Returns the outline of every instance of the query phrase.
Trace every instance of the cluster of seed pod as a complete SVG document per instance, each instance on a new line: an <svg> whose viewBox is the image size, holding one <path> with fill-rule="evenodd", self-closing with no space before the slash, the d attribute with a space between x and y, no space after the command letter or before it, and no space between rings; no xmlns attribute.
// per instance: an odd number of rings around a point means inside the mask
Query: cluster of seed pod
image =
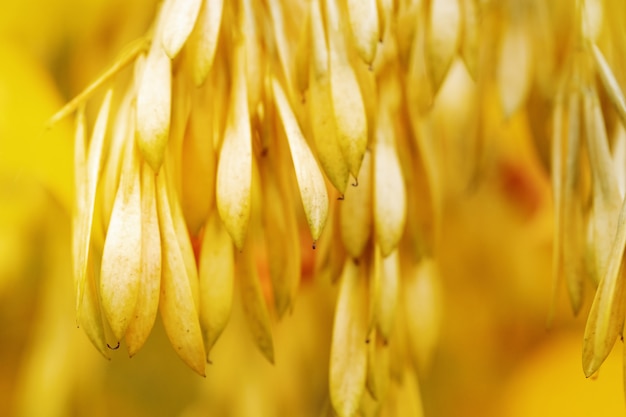
<svg viewBox="0 0 626 417"><path fill-rule="evenodd" d="M552 154L552 177L554 200L555 238L553 257L553 272L555 287L564 279L574 312L578 314L584 303L584 288L589 281L597 288L587 320L583 344L583 370L587 377L593 375L604 361L623 331L624 317L624 284L621 270L624 249L626 244L626 207L624 203L624 146L626 138L626 100L621 89L625 80L617 78L615 69L623 68L626 63L617 53L626 49L626 40L621 31L621 20L613 15L625 12L626 8L619 2L588 2L574 14L572 36L564 54L564 68L558 81L558 88L554 98Z"/></svg>
<svg viewBox="0 0 626 417"><path fill-rule="evenodd" d="M609 0L580 2L572 9L565 2L450 0L336 0L282 1L164 0L149 36L131 47L102 79L60 113L60 117L78 108L76 136L76 207L74 219L74 269L76 278L78 322L98 349L107 357L107 340L124 341L131 356L140 350L151 331L158 309L174 350L197 373L204 374L208 354L228 322L236 282L253 337L266 359L274 361L271 320L293 308L301 277L302 250L316 250L314 279L340 280L331 349L329 386L332 405L340 417L394 409L394 401L420 407L416 375L427 366L437 338L440 307L437 255L445 182L446 156L438 140L431 110L453 64L462 62L477 89L473 129L467 132L467 157L478 172L494 127L526 107L533 95L554 104L553 176L556 220L555 279L565 276L575 311L582 305L582 277L590 264L598 287L585 338L585 373L596 371L623 327L623 288L620 268L626 233L625 219L618 218L623 192L613 168L594 71L621 120L626 122L626 106L619 85L596 42L601 43L595 9L615 4ZM134 64L132 79L106 93L87 142L85 99L126 64ZM260 280L254 248L261 246L267 255L269 283ZM313 248L300 246L300 235L308 228ZM611 50L624 50L623 35ZM619 33L615 20L605 26ZM582 266L583 252L592 260ZM561 56L556 45L568 45Z"/></svg>

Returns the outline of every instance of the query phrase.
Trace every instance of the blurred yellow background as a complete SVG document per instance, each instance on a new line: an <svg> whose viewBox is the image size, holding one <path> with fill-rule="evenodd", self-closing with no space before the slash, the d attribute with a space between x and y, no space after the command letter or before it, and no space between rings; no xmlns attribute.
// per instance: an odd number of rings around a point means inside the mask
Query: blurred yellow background
<svg viewBox="0 0 626 417"><path fill-rule="evenodd" d="M158 323L145 348L132 360L120 349L109 363L101 357L75 323L70 258L70 214L72 191L72 128L70 120L44 132L44 121L99 74L125 45L146 31L157 7L151 0L27 0L0 2L0 284L0 415L47 416L317 416L323 414L327 400L327 369L336 289L330 283L318 282L303 284L294 313L274 325L277 365L267 365L250 340L238 305L228 328L216 346L205 379L199 378L178 360ZM446 194L440 261L443 309L440 339L430 370L419 378L426 417L610 416L624 415L620 342L596 378L585 380L581 365L581 341L589 300L578 318L573 317L563 290L551 329L545 328L551 299L552 208L548 174L536 153L523 112L502 125L497 146L490 150L490 161L478 185L466 186L461 152L447 170L449 185ZM460 91L471 96L467 73L456 64L437 102L439 123L448 125L451 112L462 119L470 102L457 99ZM461 146L462 129L448 131L450 146Z"/></svg>

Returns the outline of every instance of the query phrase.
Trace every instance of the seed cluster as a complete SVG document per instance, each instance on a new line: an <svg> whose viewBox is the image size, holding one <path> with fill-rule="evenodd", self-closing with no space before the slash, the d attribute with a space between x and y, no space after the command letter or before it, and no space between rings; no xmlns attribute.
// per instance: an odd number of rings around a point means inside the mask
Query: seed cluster
<svg viewBox="0 0 626 417"><path fill-rule="evenodd" d="M555 215L554 273L555 291L564 279L575 311L580 310L586 276L598 286L585 333L583 359L585 374L592 375L606 358L623 327L625 294L621 265L626 238L626 212L622 207L626 177L626 103L614 68L625 68L626 35L619 19L626 6L611 0L564 1L398 0L237 0L164 0L148 35L131 46L106 74L60 112L56 119L76 110L74 253L78 322L101 353L108 357L107 341L124 342L131 356L141 350L159 312L171 344L186 364L203 376L210 352L228 322L235 288L239 288L252 337L268 361L274 361L271 321L294 308L305 252L316 250L313 278L340 281L331 348L329 382L331 404L338 415L392 413L398 403L420 408L417 373L428 366L438 335L441 306L437 260L447 158L433 120L433 108L453 66L461 64L476 88L471 127L465 134L466 163L479 174L497 127L522 111L534 116L533 103L545 102L554 112L538 116L537 126L553 125L551 152ZM93 92L129 63L135 67L130 81L113 85L104 96L92 129L88 128L85 105ZM268 280L259 276L259 246L267 257ZM550 134L538 133L538 141L550 141ZM303 233L312 245L300 245Z"/></svg>

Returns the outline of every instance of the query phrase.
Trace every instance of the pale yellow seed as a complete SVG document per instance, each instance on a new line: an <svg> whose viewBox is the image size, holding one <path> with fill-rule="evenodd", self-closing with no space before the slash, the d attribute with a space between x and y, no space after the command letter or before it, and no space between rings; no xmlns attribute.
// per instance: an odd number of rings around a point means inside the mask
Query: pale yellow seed
<svg viewBox="0 0 626 417"><path fill-rule="evenodd" d="M374 307L377 311L376 315L377 319L377 329L381 338L386 341L390 340L397 310L400 288L400 274L399 255L397 250L394 251L381 261L380 282L380 286L379 295L374 303Z"/></svg>
<svg viewBox="0 0 626 417"><path fill-rule="evenodd" d="M343 195L346 191L349 179L349 170L338 143L337 129L333 112L330 85L328 78L315 79L312 74L310 84L308 105L314 139L318 157L326 175L334 187Z"/></svg>
<svg viewBox="0 0 626 417"><path fill-rule="evenodd" d="M252 164L252 140L248 106L247 91L242 46L238 45L238 49L234 79L234 84L232 88L231 99L227 124L220 153L217 171L216 194L217 207L221 218L227 230L238 249L242 250L247 232L250 215L251 199Z"/></svg>
<svg viewBox="0 0 626 417"><path fill-rule="evenodd" d="M96 286L93 267L92 260L89 260L89 264L86 269L85 275L84 290L82 301L77 310L77 324L85 333L94 346L106 359L110 359L105 336L103 317L101 313L101 307Z"/></svg>
<svg viewBox="0 0 626 417"><path fill-rule="evenodd" d="M129 355L132 356L139 351L146 341L153 327L158 310L162 269L162 261L161 244L155 186L155 175L149 166L144 162L141 175L141 278L135 314L126 331L125 339Z"/></svg>
<svg viewBox="0 0 626 417"><path fill-rule="evenodd" d="M617 226L616 238L611 246L607 271L600 282L588 317L583 340L583 371L588 378L597 371L611 351L618 336L622 332L624 323L626 289L624 282L624 276L621 271L624 249L626 245L626 204L623 203Z"/></svg>
<svg viewBox="0 0 626 417"><path fill-rule="evenodd" d="M353 417L357 411L365 388L367 369L367 321L366 280L352 260L347 260L342 274L334 321L331 345L329 385L331 402L336 412L339 417Z"/></svg>
<svg viewBox="0 0 626 417"><path fill-rule="evenodd" d="M404 297L405 316L407 336L409 340L410 353L419 372L423 373L428 372L431 365L433 355L437 345L441 328L441 294L438 269L434 259L424 258L419 264L411 266L405 273L406 278L403 282L402 293Z"/></svg>
<svg viewBox="0 0 626 417"><path fill-rule="evenodd" d="M236 253L236 277L240 287L241 294L244 312L250 330L255 343L263 355L270 363L274 364L274 351L273 340L268 310L263 294L252 252L252 246L248 245L244 251Z"/></svg>
<svg viewBox="0 0 626 417"><path fill-rule="evenodd" d="M461 32L461 12L459 0L432 0L430 7L430 13L428 23L428 31L426 37L426 63L429 69L429 73L435 94L439 89L445 77L458 50Z"/></svg>
<svg viewBox="0 0 626 417"><path fill-rule="evenodd" d="M83 199L84 207L79 203L77 208L81 209L77 214L75 237L78 241L73 244L75 251L74 258L75 274L77 278L77 310L79 310L84 291L91 243L91 236L95 205L96 193L102 167L104 140L107 128L112 94L110 89L106 94L99 111L90 140L83 180L85 182L81 187L85 193ZM77 166L80 170L81 160L81 154L75 156ZM81 181L81 173L76 171L77 181ZM79 131L76 135L82 135ZM77 136L77 140L81 140L79 136ZM80 148L76 151L80 153Z"/></svg>
<svg viewBox="0 0 626 417"><path fill-rule="evenodd" d="M377 45L381 35L380 33L378 11L377 0L347 0L347 6L350 26L355 47L360 57L366 64L371 65L376 55Z"/></svg>
<svg viewBox="0 0 626 417"><path fill-rule="evenodd" d="M141 258L142 227L139 159L134 155L135 149L131 142L126 148L124 165L125 166L117 193L103 249L100 282L100 294L105 315L117 342L122 339L133 316L138 297L142 271Z"/></svg>
<svg viewBox="0 0 626 417"><path fill-rule="evenodd" d="M399 160L394 141L394 130L391 124L391 116L384 112L379 116L373 155L373 177L374 187L373 191L374 217L374 223L377 241L380 246L382 256L386 258L397 246L403 233L406 220L406 190Z"/></svg>
<svg viewBox="0 0 626 417"><path fill-rule="evenodd" d="M519 109L525 101L529 91L532 78L532 62L533 56L532 45L527 32L527 27L519 22L512 22L505 27L501 40L499 58L497 66L497 83L499 90L502 105L505 116L509 117Z"/></svg>
<svg viewBox="0 0 626 417"><path fill-rule="evenodd" d="M614 172L611 167L611 158L604 120L598 97L594 92L588 92L584 97L584 110L587 144L593 184L593 211L591 217L593 232L593 244L596 280L597 282L605 274L608 257L615 233L618 215L622 201Z"/></svg>
<svg viewBox="0 0 626 417"><path fill-rule="evenodd" d="M569 237L563 240L562 256L563 260L563 270L572 306L575 313L579 311L582 305L585 274L583 263L585 229L582 210L583 206L580 172L581 156L580 107L580 99L577 94L573 94L568 98L567 107L568 126L567 131L567 151L564 162L563 207L563 229L567 231Z"/></svg>
<svg viewBox="0 0 626 417"><path fill-rule="evenodd" d="M354 183L347 188L343 201L339 201L339 207L341 239L345 248L349 255L356 259L360 257L364 250L370 238L372 229L373 216L372 211L372 158L370 152L366 152L361 169L360 177L358 185Z"/></svg>
<svg viewBox="0 0 626 417"><path fill-rule="evenodd" d="M200 10L196 27L190 36L189 42L189 46L192 56L192 65L193 79L196 86L202 85L213 65L219 39L224 5L224 0L205 0Z"/></svg>
<svg viewBox="0 0 626 417"><path fill-rule="evenodd" d="M233 243L225 229L215 209L206 222L199 261L200 321L207 353L207 357L229 321L232 306L235 268Z"/></svg>
<svg viewBox="0 0 626 417"><path fill-rule="evenodd" d="M167 336L179 357L192 369L200 375L205 376L205 352L198 314L184 260L177 237L168 197L165 175L158 175L156 192L162 250L162 276L159 309Z"/></svg>
<svg viewBox="0 0 626 417"><path fill-rule="evenodd" d="M174 59L178 54L187 40L194 26L203 0L166 0L162 10L163 16L163 21L161 29L161 40L163 48L170 58Z"/></svg>
<svg viewBox="0 0 626 417"><path fill-rule="evenodd" d="M281 186L280 177L281 173L275 165L279 162L272 158L273 155L268 154L261 165L263 202L262 210L263 232L268 255L269 272L272 283L272 288L277 316L280 319L294 303L300 280L301 257L300 244L300 234L295 211L293 210L292 197L285 187Z"/></svg>
<svg viewBox="0 0 626 417"><path fill-rule="evenodd" d="M148 54L137 92L136 118L137 128L137 141L143 157L149 164L155 173L160 170L169 136L172 96L171 60L160 46L155 43Z"/></svg>
<svg viewBox="0 0 626 417"><path fill-rule="evenodd" d="M279 83L273 78L272 83L274 96L287 138L294 166L300 194L308 224L314 241L318 239L324 227L328 213L328 195L323 176L311 151L304 137L286 96Z"/></svg>
<svg viewBox="0 0 626 417"><path fill-rule="evenodd" d="M365 108L361 90L353 68L348 59L345 42L339 21L339 12L334 1L328 0L326 6L329 44L330 78L332 104L337 130L337 140L343 156L353 177L358 178L361 165L367 147L368 129Z"/></svg>

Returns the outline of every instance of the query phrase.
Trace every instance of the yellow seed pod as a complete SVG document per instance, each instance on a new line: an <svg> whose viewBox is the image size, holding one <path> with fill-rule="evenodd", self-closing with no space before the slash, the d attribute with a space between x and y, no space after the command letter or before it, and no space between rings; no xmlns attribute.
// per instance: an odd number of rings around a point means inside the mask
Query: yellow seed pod
<svg viewBox="0 0 626 417"><path fill-rule="evenodd" d="M426 36L426 48L425 55L431 81L435 94L437 93L457 53L461 32L461 12L459 0L432 0L430 6L428 22L428 30Z"/></svg>
<svg viewBox="0 0 626 417"><path fill-rule="evenodd" d="M100 281L100 295L105 316L117 341L122 339L134 314L140 287L142 266L141 260L142 227L139 159L135 152L134 141L130 141L126 147L124 167L107 232L103 250Z"/></svg>
<svg viewBox="0 0 626 417"><path fill-rule="evenodd" d="M199 262L199 282L200 302L199 315L207 356L228 323L232 308L235 267L233 243L215 209L206 221Z"/></svg>
<svg viewBox="0 0 626 417"><path fill-rule="evenodd" d="M172 95L172 87L171 60L158 43L153 43L147 58L138 88L137 95L136 115L137 131L137 141L143 157L149 164L156 174L159 170L162 163L169 136Z"/></svg>
<svg viewBox="0 0 626 417"><path fill-rule="evenodd" d="M274 96L287 138L294 166L300 194L308 224L314 241L318 239L324 227L328 213L328 194L323 176L311 151L303 135L283 89L274 78L272 84Z"/></svg>
<svg viewBox="0 0 626 417"><path fill-rule="evenodd" d="M313 43L311 29L311 19L310 8L314 6L312 1L311 5L307 11L304 25L301 27L296 48L295 57L294 72L295 86L299 92L303 94L308 89L309 83L309 75L311 64L311 51Z"/></svg>
<svg viewBox="0 0 626 417"><path fill-rule="evenodd" d="M402 281L402 290L404 310L404 317L410 353L419 373L427 372L431 363L433 354L439 340L441 321L441 293L438 268L435 261L429 258L424 258L417 264L409 265L403 275L407 278Z"/></svg>
<svg viewBox="0 0 626 417"><path fill-rule="evenodd" d="M350 26L355 47L361 59L367 64L371 66L376 55L377 45L381 35L380 32L377 0L347 0L347 6Z"/></svg>
<svg viewBox="0 0 626 417"><path fill-rule="evenodd" d="M528 35L526 26L522 22L514 21L506 25L500 41L500 51L496 69L497 73L496 77L502 106L506 118L509 117L519 109L524 103L529 92L532 79L532 62L533 56L532 43Z"/></svg>
<svg viewBox="0 0 626 417"><path fill-rule="evenodd" d="M367 284L365 278L353 260L349 259L345 264L342 274L334 321L331 345L329 385L331 402L336 412L339 417L349 417L354 415L358 409L365 388L367 372L367 323L368 319L367 310Z"/></svg>
<svg viewBox="0 0 626 417"><path fill-rule="evenodd" d="M182 146L181 174L182 178L182 199L181 203L185 221L192 236L196 236L198 232L206 220L215 203L215 186L217 163L217 154L213 145L212 133L207 134L207 130L211 131L213 121L207 122L205 114L212 108L197 102L190 116Z"/></svg>
<svg viewBox="0 0 626 417"><path fill-rule="evenodd" d="M372 174L373 166L371 152L366 152L361 169L360 178L359 182L348 187L343 200L338 201L339 207L341 239L346 250L351 257L355 259L359 258L363 252L372 233Z"/></svg>
<svg viewBox="0 0 626 417"><path fill-rule="evenodd" d="M213 65L219 39L224 5L224 0L204 0L200 9L196 26L189 38L188 45L191 54L193 79L196 86L202 85Z"/></svg>
<svg viewBox="0 0 626 417"><path fill-rule="evenodd" d="M593 209L591 215L593 247L595 264L593 273L596 277L595 281L599 282L605 274L611 246L617 225L619 211L622 204L622 198L619 191L614 170L612 169L608 138L599 100L595 91L589 91L584 96L584 109L585 135L592 177L593 191Z"/></svg>
<svg viewBox="0 0 626 417"><path fill-rule="evenodd" d="M474 80L477 80L480 45L480 21L478 0L461 0L462 24L462 32L460 42L460 55L469 73Z"/></svg>
<svg viewBox="0 0 626 417"><path fill-rule="evenodd" d="M566 142L563 146L568 150L563 160L563 167L562 228L568 232L568 238L563 240L562 251L563 273L565 277L570 299L574 312L578 312L582 306L585 275L583 261L584 257L585 223L583 209L583 198L581 186L581 182L578 178L582 157L582 135L580 123L580 97L576 94L571 94L567 99L567 128L564 133Z"/></svg>
<svg viewBox="0 0 626 417"><path fill-rule="evenodd" d="M341 152L338 141L337 130L334 117L331 98L330 84L328 79L316 79L311 77L308 103L314 140L320 164L332 184L342 195L345 193L349 178L349 171L348 166Z"/></svg>
<svg viewBox="0 0 626 417"><path fill-rule="evenodd" d="M396 248L404 230L406 219L406 191L402 172L394 140L395 136L390 116L384 109L379 115L373 154L373 210L376 239L383 257L387 256Z"/></svg>
<svg viewBox="0 0 626 417"><path fill-rule="evenodd" d="M240 43L237 47L235 66L235 72L231 95L231 99L227 124L219 156L216 183L216 199L218 211L226 228L238 249L242 250L247 232L250 215L251 199L252 165L252 142L244 64L243 48Z"/></svg>
<svg viewBox="0 0 626 417"><path fill-rule="evenodd" d="M85 274L84 292L82 300L77 310L77 324L85 333L90 341L96 348L106 359L110 359L106 341L103 318L101 312L101 306L98 294L98 290L96 284L96 279L94 270L93 261L89 259L89 264L86 269Z"/></svg>
<svg viewBox="0 0 626 417"><path fill-rule="evenodd" d="M74 253L74 273L77 285L77 310L80 310L80 305L84 293L91 242L91 236L94 214L97 187L102 165L104 140L109 116L112 93L110 89L106 94L99 111L94 127L85 161L83 155L80 142L84 140L84 114L80 111L76 135L75 166L77 170L75 174L77 179L86 178L85 183L78 186L77 191L77 210L74 225L74 241L73 245Z"/></svg>
<svg viewBox="0 0 626 417"><path fill-rule="evenodd" d="M159 226L161 232L162 258L162 273L159 309L167 336L179 357L192 369L201 376L205 376L205 362L206 358L199 318L184 259L178 239L169 201L165 175L159 175L156 188Z"/></svg>
<svg viewBox="0 0 626 417"><path fill-rule="evenodd" d="M161 28L161 40L162 46L167 55L172 59L176 57L187 40L194 26L202 4L202 0L166 0L162 10L163 16L163 22Z"/></svg>
<svg viewBox="0 0 626 417"><path fill-rule="evenodd" d="M301 276L300 270L301 264L300 237L296 215L293 209L293 196L281 180L281 175L286 169L280 170L279 161L269 152L259 164L260 166L262 189L262 216L264 240L268 256L268 264L274 298L274 304L279 320L294 303Z"/></svg>
<svg viewBox="0 0 626 417"><path fill-rule="evenodd" d="M134 316L126 330L125 339L129 355L132 356L139 351L147 339L153 327L158 310L161 278L162 272L162 262L161 243L157 205L155 175L151 168L144 162L141 173L141 276Z"/></svg>
<svg viewBox="0 0 626 417"><path fill-rule="evenodd" d="M274 348L269 315L252 252L252 245L248 245L243 251L236 253L236 275L237 281L240 285L241 294L244 312L249 328L255 343L265 358L272 364L274 364Z"/></svg>
<svg viewBox="0 0 626 417"><path fill-rule="evenodd" d="M327 0L326 7L329 47L330 78L332 106L335 117L335 123L337 127L337 140L343 156L353 177L358 178L361 165L367 147L368 135L368 130L366 114L361 90L353 68L349 61L341 27L338 7L334 1Z"/></svg>
<svg viewBox="0 0 626 417"><path fill-rule="evenodd" d="M371 397L379 402L384 402L386 397L390 382L390 370L389 357L390 351L389 347L386 343L380 336L376 330L370 336L367 345L368 356L367 357L367 372L366 387Z"/></svg>
<svg viewBox="0 0 626 417"><path fill-rule="evenodd" d="M615 239L612 244L606 273L603 277L598 288L587 320L583 343L583 370L587 377L593 375L599 368L611 351L618 336L622 332L624 323L624 315L626 311L626 286L624 282L624 275L621 271L623 255L626 244L626 205L622 205Z"/></svg>
<svg viewBox="0 0 626 417"><path fill-rule="evenodd" d="M385 341L389 341L394 325L396 312L398 303L400 282L400 274L399 255L397 250L394 251L385 258L381 260L380 271L380 282L378 295L375 300L373 308L376 309L375 317L377 318L377 330L380 338Z"/></svg>

